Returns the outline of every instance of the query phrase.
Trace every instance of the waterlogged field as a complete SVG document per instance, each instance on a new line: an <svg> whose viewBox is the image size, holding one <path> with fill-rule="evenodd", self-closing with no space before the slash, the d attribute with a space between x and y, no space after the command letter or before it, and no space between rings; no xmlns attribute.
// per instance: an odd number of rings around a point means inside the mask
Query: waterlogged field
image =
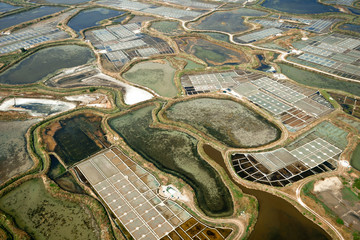
<svg viewBox="0 0 360 240"><path fill-rule="evenodd" d="M31 119L33 120L21 121L12 121L0 122L0 184L4 183L8 179L31 168L33 164L32 160L27 151L27 145L25 135L29 127L39 121L38 119Z"/></svg>
<svg viewBox="0 0 360 240"><path fill-rule="evenodd" d="M63 46L59 46L43 49L33 54L7 70L0 75L0 83L8 84L13 85L25 84L29 84L37 82L41 80L48 75L53 73L63 68L68 68L77 66L82 65L90 61L94 60L94 56L92 52L89 48L75 45L65 45Z"/></svg>
<svg viewBox="0 0 360 240"><path fill-rule="evenodd" d="M273 125L268 122L259 115L239 103L229 100L214 99L208 98L201 98L173 104L165 113L167 117L171 120L188 124L208 135L209 135L231 147L251 147L263 145L271 142L277 139L280 135L280 131Z"/></svg>
<svg viewBox="0 0 360 240"><path fill-rule="evenodd" d="M216 12L190 25L192 28L202 30L212 30L225 32L232 33L237 33L250 29L244 22L244 16L263 16L267 14L267 12L260 11L251 9L241 8L242 9L231 10L233 11Z"/></svg>
<svg viewBox="0 0 360 240"><path fill-rule="evenodd" d="M228 190L220 178L219 174L205 161L197 154L197 140L194 138L182 132L172 131L149 127L153 120L151 113L155 106L148 106L124 115L110 119L109 124L126 142L132 148L149 161L155 164L160 170L168 172L183 179L195 190L196 198L201 209L209 216L227 216L231 214L233 210L233 206L230 194Z"/></svg>
<svg viewBox="0 0 360 240"><path fill-rule="evenodd" d="M17 225L31 235L33 239L41 240L44 239L60 240L67 239L99 239L100 235L99 228L95 221L94 217L89 209L85 206L52 197L47 191L41 179L35 179L26 182L16 188L0 198L0 209L13 217Z"/></svg>
<svg viewBox="0 0 360 240"><path fill-rule="evenodd" d="M315 73L293 67L289 65L279 63L280 69L281 67L281 72L291 79L299 83L310 86L315 87L328 89L341 90L356 95L360 96L360 85L356 83L338 80L331 78Z"/></svg>
<svg viewBox="0 0 360 240"><path fill-rule="evenodd" d="M135 65L127 72L123 76L127 81L134 83L151 88L153 90L157 93L162 96L169 97L175 97L177 94L177 89L174 80L174 75L176 70L172 67L168 61L164 60L159 60L155 61L148 61L139 63Z"/></svg>
<svg viewBox="0 0 360 240"><path fill-rule="evenodd" d="M58 155L67 166L70 166L87 157L99 151L104 148L110 146L106 140L105 135L101 127L101 122L102 118L99 116L88 114L82 114L61 120L52 124L45 129L42 134L48 152L56 152Z"/></svg>
<svg viewBox="0 0 360 240"><path fill-rule="evenodd" d="M231 65L235 65L243 63L247 61L246 56L241 51L237 51L229 49L219 45L215 44L203 39L189 38L180 38L175 40L179 46L179 48L189 54L192 54L204 61L210 66Z"/></svg>
<svg viewBox="0 0 360 240"><path fill-rule="evenodd" d="M173 36L178 35L184 33L184 31L181 27L178 21L157 21L153 23L152 22L151 28L152 28L164 34Z"/></svg>
<svg viewBox="0 0 360 240"><path fill-rule="evenodd" d="M68 25L70 27L77 32L81 30L99 25L102 20L118 16L125 13L126 12L103 8L95 8L91 9L82 11L78 14L69 20Z"/></svg>

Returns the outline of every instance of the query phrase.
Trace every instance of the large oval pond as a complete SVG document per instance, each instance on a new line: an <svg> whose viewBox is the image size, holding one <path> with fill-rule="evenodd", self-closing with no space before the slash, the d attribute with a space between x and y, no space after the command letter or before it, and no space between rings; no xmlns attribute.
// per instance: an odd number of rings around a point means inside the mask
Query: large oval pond
<svg viewBox="0 0 360 240"><path fill-rule="evenodd" d="M149 126L153 123L152 112L155 106L148 106L121 116L110 119L109 124L125 141L130 147L140 154L147 160L152 163L161 170L174 175L184 180L194 189L198 205L207 215L215 217L232 215L233 209L233 205L230 193L216 170L198 155L197 148L198 141L188 134L172 130L167 130Z"/></svg>
<svg viewBox="0 0 360 240"><path fill-rule="evenodd" d="M43 49L37 52L26 58L6 71L0 75L0 83L13 85L26 84L30 84L39 81L48 75L53 73L60 69L73 67L85 64L90 61L94 60L94 54L89 48L75 45L65 45L63 46L59 46Z"/></svg>
<svg viewBox="0 0 360 240"><path fill-rule="evenodd" d="M316 14L330 12L339 12L339 10L331 6L326 5L322 4L317 0L290 0L292 1L286 0L265 0L262 6L268 8L276 10L283 12L285 12L297 14Z"/></svg>
<svg viewBox="0 0 360 240"><path fill-rule="evenodd" d="M258 114L252 111L245 106L237 102L226 99L199 98L176 103L169 108L166 112L166 117L173 121L186 123L225 144L231 147L255 147L267 144L278 139L281 133L279 129Z"/></svg>

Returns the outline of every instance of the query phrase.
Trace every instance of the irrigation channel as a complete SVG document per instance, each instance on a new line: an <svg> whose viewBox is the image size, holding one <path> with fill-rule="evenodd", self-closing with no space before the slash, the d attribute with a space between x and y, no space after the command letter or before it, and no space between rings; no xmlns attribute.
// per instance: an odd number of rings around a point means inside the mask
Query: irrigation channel
<svg viewBox="0 0 360 240"><path fill-rule="evenodd" d="M205 153L225 170L235 184L245 193L256 197L259 205L259 213L255 227L248 240L255 240L259 239L266 240L285 240L289 239L294 240L319 240L326 239L330 240L331 238L324 230L310 220L295 208L292 204L281 198L263 191L247 188L237 182L227 168L221 153L209 145L204 145L203 149Z"/></svg>

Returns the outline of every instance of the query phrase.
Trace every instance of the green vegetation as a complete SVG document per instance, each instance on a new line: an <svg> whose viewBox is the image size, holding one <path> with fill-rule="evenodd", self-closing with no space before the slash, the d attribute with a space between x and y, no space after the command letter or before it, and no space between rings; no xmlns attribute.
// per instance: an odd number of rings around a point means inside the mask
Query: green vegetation
<svg viewBox="0 0 360 240"><path fill-rule="evenodd" d="M358 231L354 232L353 233L353 240L360 240L360 232L356 232Z"/></svg>
<svg viewBox="0 0 360 240"><path fill-rule="evenodd" d="M356 83L343 81L334 79L320 74L304 70L285 64L278 63L281 69L281 72L291 79L299 83L309 86L320 88L336 90L341 90L345 92L349 92L349 93L360 96L360 85Z"/></svg>
<svg viewBox="0 0 360 240"><path fill-rule="evenodd" d="M360 178L356 179L355 180L353 186L354 187L360 190Z"/></svg>
<svg viewBox="0 0 360 240"><path fill-rule="evenodd" d="M359 143L354 151L353 151L350 162L352 166L356 169L360 171L360 143ZM360 187L360 182L359 185Z"/></svg>
<svg viewBox="0 0 360 240"><path fill-rule="evenodd" d="M357 195L358 194L356 194L348 187L343 187L342 190L342 196L344 200L347 200L353 203L355 203L359 201L359 199Z"/></svg>
<svg viewBox="0 0 360 240"><path fill-rule="evenodd" d="M340 218L338 217L336 220L337 223L341 225L344 225L344 221Z"/></svg>
<svg viewBox="0 0 360 240"><path fill-rule="evenodd" d="M109 125L124 139L127 144L146 159L154 164L158 169L172 174L184 180L194 189L198 205L207 215L215 217L232 215L233 209L233 205L231 195L215 169L199 156L197 149L198 141L189 135L178 131L160 129L153 125L152 112L155 106L149 106L131 112L125 115L113 118L108 121Z"/></svg>

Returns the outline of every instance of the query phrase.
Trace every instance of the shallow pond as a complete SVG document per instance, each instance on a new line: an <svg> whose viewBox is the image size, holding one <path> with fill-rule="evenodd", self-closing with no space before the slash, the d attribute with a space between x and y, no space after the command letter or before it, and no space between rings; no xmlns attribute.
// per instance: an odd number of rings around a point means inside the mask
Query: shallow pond
<svg viewBox="0 0 360 240"><path fill-rule="evenodd" d="M244 31L250 28L246 25L244 23L243 17L248 16L263 16L267 14L267 12L260 11L251 9L241 8L242 9L231 10L233 11L216 12L190 25L192 28L202 30L212 30L225 32L232 33L236 33Z"/></svg>
<svg viewBox="0 0 360 240"><path fill-rule="evenodd" d="M81 31L80 30L100 25L100 23L102 20L118 16L125 13L124 11L120 11L104 8L95 8L91 9L82 11L72 18L70 20L67 25L77 32Z"/></svg>
<svg viewBox="0 0 360 240"><path fill-rule="evenodd" d="M281 132L276 127L257 114L246 107L236 102L229 100L206 98L200 98L177 103L171 106L165 113L167 117L171 120L188 124L208 135L209 135L231 147L253 147L267 144L279 138Z"/></svg>
<svg viewBox="0 0 360 240"><path fill-rule="evenodd" d="M152 111L155 106L148 106L121 116L110 119L109 124L126 142L132 148L146 159L154 164L161 170L172 174L186 181L195 191L197 201L201 209L209 216L227 216L233 213L233 206L230 194L217 172L205 161L197 154L197 145L198 141L194 138L182 132L172 131L148 127L152 122Z"/></svg>
<svg viewBox="0 0 360 240"><path fill-rule="evenodd" d="M77 66L82 65L95 59L93 52L89 48L76 45L62 45L64 46L59 46L43 49L31 55L12 67L7 70L0 75L0 83L8 84L13 85L25 84L29 84L37 82L41 80L48 75L53 73L63 68L68 68Z"/></svg>
<svg viewBox="0 0 360 240"><path fill-rule="evenodd" d="M290 0L292 1L286 0L265 0L262 6L268 8L284 12L292 13L297 14L315 14L329 12L339 12L339 10L331 6L322 4L317 0Z"/></svg>
<svg viewBox="0 0 360 240"><path fill-rule="evenodd" d="M57 100L48 99L44 99L38 98L40 99L30 98L13 98L15 99L10 99L3 101L0 105L0 111L9 111L9 110L13 111L26 112L33 116L39 117L43 116L47 116L58 113L62 112L67 111L76 107L75 103L66 102Z"/></svg>
<svg viewBox="0 0 360 240"><path fill-rule="evenodd" d="M81 187L76 181L74 177L68 172L66 172L66 173L58 177L54 180L59 186L61 188L66 191L74 193L77 193L84 194L85 192Z"/></svg>
<svg viewBox="0 0 360 240"><path fill-rule="evenodd" d="M170 64L167 60L158 60L157 62L149 61L143 62L136 64L128 71L122 76L130 82L144 86L150 88L160 95L167 97L175 97L178 91L175 84L174 80L175 70Z"/></svg>
<svg viewBox="0 0 360 240"><path fill-rule="evenodd" d="M61 200L53 197L48 193L41 179L35 179L26 182L16 188L0 198L0 209L13 217L17 225L31 235L35 239L39 240L44 239L60 240L67 239L99 239L100 235L99 228L95 221L94 217L88 208L65 200Z"/></svg>
<svg viewBox="0 0 360 240"><path fill-rule="evenodd" d="M206 33L202 33L213 38L217 40L226 42L230 43L229 36L224 34L218 33L208 32L204 32Z"/></svg>
<svg viewBox="0 0 360 240"><path fill-rule="evenodd" d="M179 48L189 54L192 54L206 62L209 66L230 65L235 65L243 63L247 61L246 57L241 51L237 51L226 48L220 45L215 44L203 39L189 38L180 38L175 40L179 46Z"/></svg>
<svg viewBox="0 0 360 240"><path fill-rule="evenodd" d="M354 24L344 24L342 25L338 28L345 30L352 31L360 33L360 25Z"/></svg>
<svg viewBox="0 0 360 240"><path fill-rule="evenodd" d="M90 156L104 148L109 146L104 133L101 127L101 122L102 118L100 116L89 114L80 114L69 118L63 119L50 125L44 132L43 137L47 145L47 150L56 152L57 154L68 167L87 157Z"/></svg>
<svg viewBox="0 0 360 240"><path fill-rule="evenodd" d="M259 215L255 227L250 236L249 240L296 240L331 240L330 236L322 229L307 218L293 206L285 200L263 191L255 190L247 188L240 184L238 184L233 178L233 182L245 193L256 197L259 204ZM204 145L204 150L207 155L214 160L227 172L228 176L232 176L227 168L223 158L220 152L208 145Z"/></svg>
<svg viewBox="0 0 360 240"><path fill-rule="evenodd" d="M62 7L40 6L41 7L33 9L23 12L6 16L2 18L0 18L0 30L25 22L32 20L58 12L66 8Z"/></svg>
<svg viewBox="0 0 360 240"><path fill-rule="evenodd" d="M1 2L0 3L0 12L6 12L16 9L21 8L21 6L16 6L9 4Z"/></svg>
<svg viewBox="0 0 360 240"><path fill-rule="evenodd" d="M38 119L31 119L33 120L21 121L8 121L4 122L0 121L0 184L4 183L5 181L18 174L24 172L32 167L33 162L27 151L27 145L25 135L29 127L39 121Z"/></svg>
<svg viewBox="0 0 360 240"><path fill-rule="evenodd" d="M152 22L151 28L152 28L167 35L172 35L170 36L178 35L184 33L184 31L181 27L178 21L157 21L153 23Z"/></svg>
<svg viewBox="0 0 360 240"><path fill-rule="evenodd" d="M259 59L260 63L260 66L255 69L261 71L266 72L276 72L276 70L270 65L266 64L264 60L264 56L262 55L257 55L255 56Z"/></svg>
<svg viewBox="0 0 360 240"><path fill-rule="evenodd" d="M341 90L356 95L360 96L360 84L356 83L338 80L328 77L315 73L293 67L289 65L277 63L281 67L281 72L291 79L299 83L309 86L321 88L330 89Z"/></svg>

